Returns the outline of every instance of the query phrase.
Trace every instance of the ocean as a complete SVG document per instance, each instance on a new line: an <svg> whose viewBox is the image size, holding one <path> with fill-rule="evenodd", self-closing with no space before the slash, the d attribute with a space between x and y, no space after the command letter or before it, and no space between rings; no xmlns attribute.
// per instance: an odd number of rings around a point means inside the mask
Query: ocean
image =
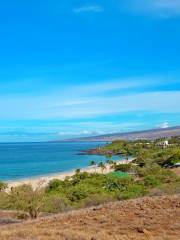
<svg viewBox="0 0 180 240"><path fill-rule="evenodd" d="M51 142L49 143L0 143L0 181L15 180L40 176L62 172L64 172L79 168L88 167L91 160L98 162L107 160L105 156L91 155L78 155L81 150L85 150L98 147L103 145L106 143L90 142ZM116 155L113 160L119 160L120 158Z"/></svg>

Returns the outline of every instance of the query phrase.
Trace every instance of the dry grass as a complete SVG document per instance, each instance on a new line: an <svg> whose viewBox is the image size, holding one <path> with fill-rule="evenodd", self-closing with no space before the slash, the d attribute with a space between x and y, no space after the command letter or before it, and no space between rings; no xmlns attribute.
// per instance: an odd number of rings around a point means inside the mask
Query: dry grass
<svg viewBox="0 0 180 240"><path fill-rule="evenodd" d="M40 219L38 220L14 225L2 226L0 230L0 239L3 240L76 240L151 240L179 240L180 232L180 195L170 196L148 198L141 199L119 202L106 204L98 207L75 211L68 213Z"/></svg>
<svg viewBox="0 0 180 240"><path fill-rule="evenodd" d="M175 168L171 170L177 175L180 176L180 168Z"/></svg>

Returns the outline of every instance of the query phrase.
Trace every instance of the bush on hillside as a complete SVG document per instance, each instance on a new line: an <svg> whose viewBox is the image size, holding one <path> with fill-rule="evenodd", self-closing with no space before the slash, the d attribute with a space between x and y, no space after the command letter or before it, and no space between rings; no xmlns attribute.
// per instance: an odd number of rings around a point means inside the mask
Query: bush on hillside
<svg viewBox="0 0 180 240"><path fill-rule="evenodd" d="M46 186L46 191L49 192L53 191L57 191L59 188L60 187L64 185L63 181L62 181L58 179L54 179L49 182L47 188Z"/></svg>
<svg viewBox="0 0 180 240"><path fill-rule="evenodd" d="M167 161L163 162L163 164L161 165L166 166L167 165L172 166L176 164L176 163L180 163L180 151L177 151L177 152L172 155L172 156L167 159Z"/></svg>
<svg viewBox="0 0 180 240"><path fill-rule="evenodd" d="M140 177L144 177L150 175L156 175L160 172L162 168L157 164L146 164L145 166L141 167L138 168L138 173Z"/></svg>
<svg viewBox="0 0 180 240"><path fill-rule="evenodd" d="M41 209L42 211L52 213L57 213L66 211L71 209L70 203L66 197L65 196L61 196L58 194L52 194L50 195L45 197L44 202L44 204Z"/></svg>
<svg viewBox="0 0 180 240"><path fill-rule="evenodd" d="M158 179L163 183L172 183L178 181L179 177L173 172L169 170L165 169L161 169L161 170L157 176L157 180Z"/></svg>
<svg viewBox="0 0 180 240"><path fill-rule="evenodd" d="M5 190L8 186L6 183L0 181L0 192Z"/></svg>
<svg viewBox="0 0 180 240"><path fill-rule="evenodd" d="M93 194L100 194L105 190L100 187L101 186L97 187L93 186L89 184L81 183L75 186L73 186L66 190L65 194L68 199L72 202L78 202L84 199Z"/></svg>
<svg viewBox="0 0 180 240"><path fill-rule="evenodd" d="M145 186L150 187L156 187L160 185L161 183L159 179L157 179L157 177L153 175L149 175L145 177L143 181L144 181Z"/></svg>
<svg viewBox="0 0 180 240"><path fill-rule="evenodd" d="M106 181L105 188L106 190L111 192L114 191L122 191L126 190L129 185L133 184L133 178L129 176L125 177L117 177L109 176Z"/></svg>
<svg viewBox="0 0 180 240"><path fill-rule="evenodd" d="M113 194L105 193L101 193L103 194L95 194L91 195L84 199L84 201L82 203L82 207L86 207L97 206L104 203L111 202L115 200L115 196L111 195Z"/></svg>
<svg viewBox="0 0 180 240"><path fill-rule="evenodd" d="M131 164L119 164L114 167L115 171L129 172L132 166Z"/></svg>
<svg viewBox="0 0 180 240"><path fill-rule="evenodd" d="M148 191L144 185L139 183L135 183L130 185L125 189L126 190L117 193L117 197L119 200L123 200L135 198L144 196L146 195Z"/></svg>
<svg viewBox="0 0 180 240"><path fill-rule="evenodd" d="M40 187L34 190L31 185L27 185L25 184L18 187L12 188L10 193L8 193L8 197L7 198L8 204L11 209L22 210L26 212L28 212L29 216L33 219L37 218L41 208L43 204L44 191L42 187L41 189Z"/></svg>

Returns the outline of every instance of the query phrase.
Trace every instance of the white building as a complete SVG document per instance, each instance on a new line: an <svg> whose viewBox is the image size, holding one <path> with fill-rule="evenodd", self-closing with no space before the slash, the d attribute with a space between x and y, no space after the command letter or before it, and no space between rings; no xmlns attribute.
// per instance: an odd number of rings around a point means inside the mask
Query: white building
<svg viewBox="0 0 180 240"><path fill-rule="evenodd" d="M164 147L165 148L169 146L169 142L166 140L167 141L158 142L157 145L158 146Z"/></svg>

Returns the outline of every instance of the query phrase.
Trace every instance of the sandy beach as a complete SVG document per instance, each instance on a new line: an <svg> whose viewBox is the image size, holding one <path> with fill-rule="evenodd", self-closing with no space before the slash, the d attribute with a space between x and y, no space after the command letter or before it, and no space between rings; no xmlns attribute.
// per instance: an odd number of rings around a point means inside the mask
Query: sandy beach
<svg viewBox="0 0 180 240"><path fill-rule="evenodd" d="M15 181L7 181L8 187L8 189L12 189L10 188L15 187L22 185L23 184L30 184L35 189L38 187L46 187L49 182L50 181L54 179L64 180L67 177L71 177L75 174L75 170L73 170L73 171L57 173L44 176L40 176L31 178L22 179ZM102 173L102 169L96 165L95 166L91 166L84 168L81 169L81 172L96 173ZM114 171L111 167L111 165L109 164L105 164L106 167L103 172L105 174L107 174ZM131 160L124 160L116 161L117 164L126 164L132 162L133 159L129 159Z"/></svg>

